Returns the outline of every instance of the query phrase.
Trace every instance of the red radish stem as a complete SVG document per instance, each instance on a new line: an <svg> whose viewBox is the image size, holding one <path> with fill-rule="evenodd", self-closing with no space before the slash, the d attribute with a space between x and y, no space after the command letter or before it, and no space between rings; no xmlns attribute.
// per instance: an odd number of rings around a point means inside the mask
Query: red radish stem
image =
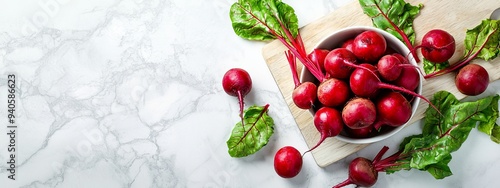
<svg viewBox="0 0 500 188"><path fill-rule="evenodd" d="M318 64L315 63L310 59L307 56L303 42L299 32L296 39L294 38L290 32L283 24L284 23L279 22L287 37L291 43L291 45L282 37L281 36L276 34L273 30L270 30L292 53L289 54L292 55L292 54L298 58L302 63L319 81L324 81L325 77Z"/></svg>
<svg viewBox="0 0 500 188"><path fill-rule="evenodd" d="M315 113L314 118L314 124L316 128L320 133L321 137L317 144L303 154L304 155L318 147L327 137L331 137L336 136L341 132L344 125L343 121L342 120L341 113L337 110L333 108L326 107L322 107Z"/></svg>
<svg viewBox="0 0 500 188"><path fill-rule="evenodd" d="M299 86L300 85L300 81L298 76L297 69L296 59L294 55L292 54L290 50L286 51L285 50L285 54L289 63L292 74L292 76L295 86L295 88Z"/></svg>
<svg viewBox="0 0 500 188"><path fill-rule="evenodd" d="M279 34L273 29L264 21L260 19L251 12L247 11L248 14L252 16L252 18L256 20L261 24L266 27L269 32L273 35L286 47L290 50L291 54L299 59L302 63L313 75L317 80L322 81L326 78L325 77L321 70L319 66L318 66L308 58L305 49L300 33L298 33L295 39L289 30L281 21L281 19L277 18L278 22L285 33L285 37ZM247 9L242 8L245 10Z"/></svg>
<svg viewBox="0 0 500 188"><path fill-rule="evenodd" d="M403 41L406 45L410 51L417 63L420 62L420 59L419 59L415 50L411 42L406 34L387 16L377 3L375 3L376 8L379 10L383 16L391 25L398 34L402 37Z"/></svg>
<svg viewBox="0 0 500 188"><path fill-rule="evenodd" d="M495 34L498 29L497 27L496 29L489 34L484 42L474 54L472 48L466 55L457 62L452 64L448 67L439 71L429 74L425 75L424 78L426 79L440 76L454 71L466 65L471 61L477 57L482 50L486 45L491 37ZM477 44L474 44L470 46L474 46ZM473 41L476 42L478 41Z"/></svg>

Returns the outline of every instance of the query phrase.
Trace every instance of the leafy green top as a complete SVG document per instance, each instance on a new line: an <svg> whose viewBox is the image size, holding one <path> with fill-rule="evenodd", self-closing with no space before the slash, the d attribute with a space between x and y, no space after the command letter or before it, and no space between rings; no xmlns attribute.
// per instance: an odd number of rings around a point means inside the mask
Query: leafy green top
<svg viewBox="0 0 500 188"><path fill-rule="evenodd" d="M240 0L231 6L230 13L233 29L238 36L250 40L255 40L264 41L276 39L276 37L287 38L285 31L281 24L295 37L298 35L298 20L293 8L286 4L278 0Z"/></svg>
<svg viewBox="0 0 500 188"><path fill-rule="evenodd" d="M499 116L498 111L498 105L499 95L491 96L472 102L459 102L452 93L441 91L436 93L431 101L442 112L442 116L433 108L428 108L425 113L424 125L422 134L408 137L402 142L398 159L393 166L386 169L386 172L390 173L399 170L412 168L427 171L433 175L438 180L453 174L447 164L451 161L451 153L459 149L467 138L470 132L477 124L478 129L490 135L492 140L498 143L500 134L498 134L500 127L495 123Z"/></svg>
<svg viewBox="0 0 500 188"><path fill-rule="evenodd" d="M227 142L228 150L230 156L235 157L244 157L253 154L258 151L267 144L270 138L274 131L274 121L267 113L268 108L269 104L265 106L253 106L248 108L244 113L244 123L238 122L234 127L231 135Z"/></svg>
<svg viewBox="0 0 500 188"><path fill-rule="evenodd" d="M414 6L408 3L403 0L358 0L365 14L369 16L372 20L374 26L390 33L397 37L407 45L409 49L413 49L412 46L415 40L415 33L413 27L413 21L420 11L423 5Z"/></svg>

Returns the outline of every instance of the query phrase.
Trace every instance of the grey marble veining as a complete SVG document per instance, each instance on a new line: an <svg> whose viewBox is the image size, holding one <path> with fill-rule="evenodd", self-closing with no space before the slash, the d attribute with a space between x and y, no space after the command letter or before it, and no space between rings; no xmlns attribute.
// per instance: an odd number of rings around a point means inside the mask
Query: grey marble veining
<svg viewBox="0 0 500 188"><path fill-rule="evenodd" d="M303 152L307 147L261 55L263 43L243 40L233 33L229 17L229 7L236 1L222 0L209 1L155 0L39 0L35 1L12 1L0 3L0 121L6 123L7 74L16 74L16 118L17 124L16 181L8 179L8 158L6 129L0 127L0 187L259 187L330 187L346 178L348 160L358 156L371 156L384 145L395 147L400 138L418 131L418 125L405 129L401 135L373 145L326 168L319 168L310 155L305 156L303 171L294 179L282 179L275 174L273 167L273 154L282 146L293 145ZM451 166L455 175L444 180L435 180L428 174L414 171L400 172L393 175L380 175L377 187L472 187L495 187L495 178L500 172L499 151L498 146L474 131L469 141L455 154ZM247 106L270 104L270 114L276 122L275 132L268 145L254 155L239 159L231 158L227 153L226 141L234 124L239 120L237 99L225 94L221 86L222 75L231 67L242 67L250 73L254 83L252 91L245 100ZM346 4L338 0L316 0L308 2L285 1L295 8L302 26ZM495 83L489 89L489 93L498 93L500 87Z"/></svg>

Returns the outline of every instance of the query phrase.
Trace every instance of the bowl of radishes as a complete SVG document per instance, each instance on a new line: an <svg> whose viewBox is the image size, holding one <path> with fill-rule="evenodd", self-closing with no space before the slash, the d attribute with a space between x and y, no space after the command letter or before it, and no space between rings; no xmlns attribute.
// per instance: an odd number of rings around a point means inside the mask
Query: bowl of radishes
<svg viewBox="0 0 500 188"><path fill-rule="evenodd" d="M321 139L318 144L328 137L334 137L344 142L360 144L371 143L385 139L395 134L407 125L416 112L420 99L428 100L421 96L422 90L422 78L415 60L404 43L391 34L378 28L361 26L353 26L336 31L319 42L309 56L314 62L318 64L325 76L323 80L318 80L306 67L302 71L300 77L302 83L310 82L316 86L317 99L309 110L313 116L314 124L321 134Z"/></svg>

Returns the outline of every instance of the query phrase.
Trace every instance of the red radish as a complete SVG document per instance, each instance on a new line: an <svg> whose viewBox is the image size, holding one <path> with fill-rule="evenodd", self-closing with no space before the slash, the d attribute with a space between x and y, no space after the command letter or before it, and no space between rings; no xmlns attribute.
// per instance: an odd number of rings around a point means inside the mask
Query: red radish
<svg viewBox="0 0 500 188"><path fill-rule="evenodd" d="M384 146L375 157L372 162L368 159L362 157L358 157L352 160L349 165L348 172L348 179L332 187L333 188L340 188L351 184L355 184L358 186L369 187L375 184L378 178L378 171L384 171L386 167L390 167L396 160L399 155L394 155L387 158L381 160L382 157L389 148Z"/></svg>
<svg viewBox="0 0 500 188"><path fill-rule="evenodd" d="M399 163L397 163L397 160L403 158L408 157L408 155L404 154L400 151L386 158L382 159L382 156L387 152L389 148L385 145L374 158L371 162L368 158L358 157L352 160L349 165L348 178L344 181L332 187L334 188L338 188L346 186L350 184L356 184L357 186L368 187L373 186L376 182L378 178L378 172L385 171L389 168L393 166L402 165Z"/></svg>
<svg viewBox="0 0 500 188"><path fill-rule="evenodd" d="M348 78L353 68L356 68L360 66L357 65L357 60L355 55L350 51L345 48L336 48L328 53L328 55L326 56L324 64L325 70L331 77L340 79L344 79Z"/></svg>
<svg viewBox="0 0 500 188"><path fill-rule="evenodd" d="M317 144L307 151L304 154L313 150L319 146L326 138L331 137L337 136L342 131L344 124L342 120L341 113L337 110L333 108L327 107L322 107L315 113L313 121L316 128L318 130L321 135L321 137Z"/></svg>
<svg viewBox="0 0 500 188"><path fill-rule="evenodd" d="M307 109L311 108L313 104L317 97L317 87L314 83L310 82L308 82L300 83L298 76L295 56L290 52L289 51L285 53L288 59L289 64L292 72L292 76L294 81L295 87L294 91L292 93L292 99L296 105L298 107L302 109ZM316 51L316 53L312 53L312 54L321 53L320 51ZM321 63L319 59L316 63ZM312 56L316 57L318 56L314 55Z"/></svg>
<svg viewBox="0 0 500 188"><path fill-rule="evenodd" d="M377 116L377 112L374 104L371 100L363 98L355 98L349 101L348 101L342 111L342 117L344 124L348 127L352 129L359 129L367 127L371 125L375 122Z"/></svg>
<svg viewBox="0 0 500 188"><path fill-rule="evenodd" d="M445 62L452 57L455 51L455 41L452 35L447 32L439 29L435 29L428 32L423 36L421 45L415 48L421 48L422 55L428 60L435 63L440 63Z"/></svg>
<svg viewBox="0 0 500 188"><path fill-rule="evenodd" d="M400 75L402 71L401 63L398 57L397 57L393 55L385 55L378 61L377 66L378 71L379 69L380 74L385 80L390 81L396 80Z"/></svg>
<svg viewBox="0 0 500 188"><path fill-rule="evenodd" d="M302 109L310 109L312 106L317 97L317 87L314 83L310 82L304 82L297 87L296 87L292 93L292 99L296 106Z"/></svg>
<svg viewBox="0 0 500 188"><path fill-rule="evenodd" d="M370 160L362 157L357 157L349 164L348 179L340 184L333 187L334 188L338 188L351 184L355 184L359 186L365 187L369 187L375 184L378 178L378 173L375 169L374 166Z"/></svg>
<svg viewBox="0 0 500 188"><path fill-rule="evenodd" d="M403 95L397 92L388 92L380 97L376 102L376 108L378 117L378 121L376 125L375 124L375 129L378 129L382 124L391 126L396 127L400 126L406 123L410 119L412 112L411 106L410 104Z"/></svg>
<svg viewBox="0 0 500 188"><path fill-rule="evenodd" d="M387 46L387 48L384 54L385 55L391 55L400 54L398 52L391 47L389 46Z"/></svg>
<svg viewBox="0 0 500 188"><path fill-rule="evenodd" d="M344 105L346 103L350 96L350 92L349 87L346 82L343 81L335 78L330 78L323 82L318 86L318 91L317 95L318 99L323 105L332 107Z"/></svg>
<svg viewBox="0 0 500 188"><path fill-rule="evenodd" d="M460 92L466 95L473 96L478 95L482 93L487 89L489 82L489 75L487 71L481 66L477 64L468 64L460 70L455 79L455 83L457 87Z"/></svg>
<svg viewBox="0 0 500 188"><path fill-rule="evenodd" d="M347 40L342 44L341 48L344 48L352 52L353 50L352 51L354 40L354 38L352 38Z"/></svg>
<svg viewBox="0 0 500 188"><path fill-rule="evenodd" d="M409 63L408 59L404 56L398 53L389 53L392 55L398 58L401 63L404 64Z"/></svg>
<svg viewBox="0 0 500 188"><path fill-rule="evenodd" d="M415 67L407 66L409 67L402 67L402 70L400 75L397 79L392 82L394 85L402 87L409 90L413 91L418 87L420 80L420 75L418 71Z"/></svg>
<svg viewBox="0 0 500 188"><path fill-rule="evenodd" d="M363 128L357 129L352 129L346 126L345 129L346 132L348 136L355 138L366 138L370 135L374 128L373 124L372 124L368 126Z"/></svg>
<svg viewBox="0 0 500 188"><path fill-rule="evenodd" d="M243 118L244 103L243 98L245 96L249 93L252 87L252 81L248 72L240 68L232 68L225 73L222 80L222 83L224 91L229 95L238 97L240 108L240 117Z"/></svg>
<svg viewBox="0 0 500 188"><path fill-rule="evenodd" d="M299 151L295 148L291 146L285 146L277 151L274 158L274 167L276 172L280 177L287 178L292 178L296 176L301 170L303 162L302 157Z"/></svg>
<svg viewBox="0 0 500 188"><path fill-rule="evenodd" d="M385 39L379 32L368 30L370 31L365 31L355 37L353 44L353 53L357 58L367 62L375 62L386 52L387 44Z"/></svg>
<svg viewBox="0 0 500 188"><path fill-rule="evenodd" d="M361 64L358 66L366 68L365 70L369 70L370 71L378 78L380 77L380 73L379 71L374 65L366 63Z"/></svg>
<svg viewBox="0 0 500 188"><path fill-rule="evenodd" d="M324 62L325 58L330 51L329 50L321 49L314 49L308 56L308 57L312 62L317 64L323 72L325 70L324 66Z"/></svg>

